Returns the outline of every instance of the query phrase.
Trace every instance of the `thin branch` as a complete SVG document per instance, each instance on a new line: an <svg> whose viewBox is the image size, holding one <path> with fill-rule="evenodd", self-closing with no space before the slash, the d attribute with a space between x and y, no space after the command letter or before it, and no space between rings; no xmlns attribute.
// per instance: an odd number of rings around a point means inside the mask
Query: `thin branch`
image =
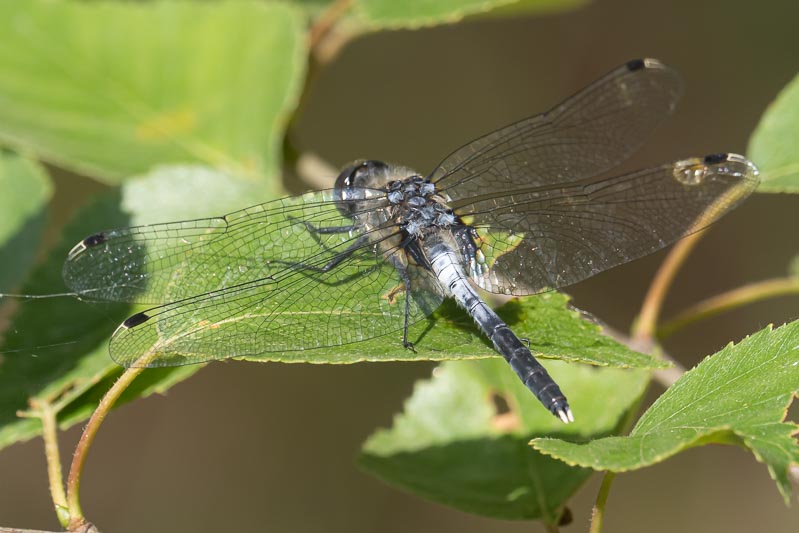
<svg viewBox="0 0 799 533"><path fill-rule="evenodd" d="M612 484L616 474L609 471L605 473L599 492L598 491L597 499L592 511L591 523L589 533L601 533L603 525L603 523L607 501Z"/></svg>
<svg viewBox="0 0 799 533"><path fill-rule="evenodd" d="M309 31L309 46L312 54L322 62L326 62L330 60L346 41L336 37L332 30L335 25L350 8L352 4L352 0L336 0L325 9L314 22Z"/></svg>
<svg viewBox="0 0 799 533"><path fill-rule="evenodd" d="M690 235L676 243L657 272L649 289L633 329L633 337L638 340L653 339L656 330L656 326L665 296L678 271L690 253L705 233L701 231Z"/></svg>
<svg viewBox="0 0 799 533"><path fill-rule="evenodd" d="M32 399L30 403L32 408L42 423L43 437L51 498L59 521L65 528L68 524L69 520L67 508L67 502L64 487L63 474L58 443L57 411L49 401Z"/></svg>
<svg viewBox="0 0 799 533"><path fill-rule="evenodd" d="M799 278L793 277L783 277L749 284L712 297L698 303L683 311L657 329L657 334L658 339L664 339L685 326L698 321L744 305L768 298L793 294L799 294Z"/></svg>
<svg viewBox="0 0 799 533"><path fill-rule="evenodd" d="M675 359L651 338L641 339L628 336L623 334L607 325L603 324L602 327L605 333L609 335L615 340L633 350L642 353L650 355L657 355L658 358L668 362L672 365L670 368L654 370L653 374L653 379L667 389L672 385L685 373L686 369L680 362Z"/></svg>
<svg viewBox="0 0 799 533"><path fill-rule="evenodd" d="M672 366L668 368L655 370L653 374L653 379L666 389L670 388L675 382L679 380L686 371L686 368L679 362L664 351L661 348L658 354L660 359L670 362Z"/></svg>
<svg viewBox="0 0 799 533"><path fill-rule="evenodd" d="M119 397L130 384L144 369L144 365L126 369L119 378L103 397L86 425L75 450L69 474L67 485L67 506L69 511L70 521L69 530L73 531L87 523L80 506L79 497L80 482L83 468L88 451L103 421ZM134 365L146 358L151 358L154 354L148 353Z"/></svg>

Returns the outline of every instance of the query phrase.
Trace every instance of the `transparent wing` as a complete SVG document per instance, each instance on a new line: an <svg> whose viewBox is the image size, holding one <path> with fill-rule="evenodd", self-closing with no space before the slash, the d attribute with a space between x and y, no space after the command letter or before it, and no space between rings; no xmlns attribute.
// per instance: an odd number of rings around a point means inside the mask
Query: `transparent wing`
<svg viewBox="0 0 799 533"><path fill-rule="evenodd" d="M572 284L605 270L651 253L715 221L752 192L759 182L756 167L742 156L731 154L718 154L700 158L689 159L606 179L592 178L573 183L527 188L511 195L484 195L468 204L470 215L464 219L478 231L480 248L486 258L485 268L477 283L492 292L517 295L525 295Z"/></svg>
<svg viewBox="0 0 799 533"><path fill-rule="evenodd" d="M443 160L430 176L438 189L451 198L450 206L461 214L468 214L470 201L487 193L512 193L518 189L575 181L610 170L629 157L642 143L662 120L672 113L681 94L681 82L677 73L655 59L632 61L614 70L546 113L526 119L491 133L460 148Z"/></svg>
<svg viewBox="0 0 799 533"><path fill-rule="evenodd" d="M315 239L311 239L304 222L322 228L351 223L339 214L332 202L332 191L320 191L257 205L220 217L117 229L91 235L76 245L68 255L62 271L66 285L85 298L147 304L157 304L267 277L285 265L275 261L298 262L311 258L320 251L320 247L335 247L349 242L354 236L347 233L321 234Z"/></svg>
<svg viewBox="0 0 799 533"><path fill-rule="evenodd" d="M406 263L404 255L396 250L400 237L394 225L347 232L349 220L340 215L328 191L261 204L220 218L115 230L89 237L73 249L63 270L72 289L98 298L169 302L130 317L114 332L109 349L113 359L124 366L172 366L225 358L346 344L402 330L406 317L405 279L410 279L411 295L407 308L409 324L423 318L440 305L443 296L428 272ZM362 209L380 209L379 202L363 202Z"/></svg>

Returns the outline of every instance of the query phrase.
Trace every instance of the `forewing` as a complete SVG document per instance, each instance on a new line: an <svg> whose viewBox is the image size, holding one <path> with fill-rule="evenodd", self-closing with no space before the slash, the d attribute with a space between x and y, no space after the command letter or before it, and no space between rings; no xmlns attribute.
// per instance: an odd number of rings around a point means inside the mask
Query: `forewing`
<svg viewBox="0 0 799 533"><path fill-rule="evenodd" d="M516 295L526 295L575 283L609 268L646 255L708 225L734 207L754 190L758 182L757 170L753 164L741 156L733 154L717 154L709 156L681 161L606 179L591 179L576 183L530 188L512 195L484 196L468 205L471 215L465 220L476 229L479 236L478 244L486 258L485 268L477 283L492 292Z"/></svg>
<svg viewBox="0 0 799 533"><path fill-rule="evenodd" d="M346 233L321 234L315 239L309 234L305 222L319 227L341 226L351 222L339 214L332 200L332 191L321 191L261 204L220 217L118 229L102 232L88 237L74 247L65 261L63 275L66 284L84 298L148 304L161 304L178 299L264 278L283 268L281 261L296 262L308 259L319 253L320 246L335 247L348 241L354 236Z"/></svg>
<svg viewBox="0 0 799 533"><path fill-rule="evenodd" d="M436 187L453 201L449 205L461 214L468 214L470 200L487 192L512 194L516 190L574 181L599 174L611 169L629 157L651 133L658 124L672 112L681 93L681 82L677 73L655 59L635 60L614 70L548 112L518 122L489 134L460 148L443 160L430 176Z"/></svg>

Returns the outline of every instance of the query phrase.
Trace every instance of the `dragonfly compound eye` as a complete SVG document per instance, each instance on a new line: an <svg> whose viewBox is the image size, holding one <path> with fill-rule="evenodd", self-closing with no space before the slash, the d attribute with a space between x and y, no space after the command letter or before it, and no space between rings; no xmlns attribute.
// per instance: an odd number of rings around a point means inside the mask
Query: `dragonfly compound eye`
<svg viewBox="0 0 799 533"><path fill-rule="evenodd" d="M383 184L388 165L382 162L373 160L365 161L359 161L345 167L336 179L334 193L334 199L339 212L348 217L352 215L356 208L356 203L366 197L366 188L376 188Z"/></svg>

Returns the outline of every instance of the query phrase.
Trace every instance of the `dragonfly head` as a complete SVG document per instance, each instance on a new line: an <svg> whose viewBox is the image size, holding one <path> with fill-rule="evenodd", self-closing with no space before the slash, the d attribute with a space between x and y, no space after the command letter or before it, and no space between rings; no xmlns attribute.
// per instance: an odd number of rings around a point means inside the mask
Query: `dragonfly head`
<svg viewBox="0 0 799 533"><path fill-rule="evenodd" d="M383 185L386 180L386 175L389 168L387 164L379 161L370 160L356 162L344 168L337 178L335 183L334 196L337 208L342 215L351 218L357 209L358 202L369 198L369 192Z"/></svg>

